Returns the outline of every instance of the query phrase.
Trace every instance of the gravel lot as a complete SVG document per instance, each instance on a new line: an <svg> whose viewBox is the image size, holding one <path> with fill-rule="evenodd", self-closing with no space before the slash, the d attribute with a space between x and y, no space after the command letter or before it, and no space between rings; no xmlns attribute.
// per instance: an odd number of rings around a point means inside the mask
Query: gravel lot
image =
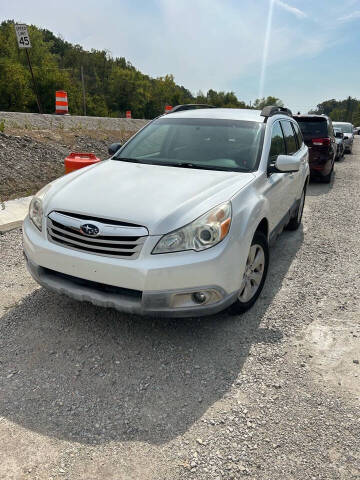
<svg viewBox="0 0 360 480"><path fill-rule="evenodd" d="M36 286L24 268L20 231L16 230L0 236L0 283L2 294L0 300L0 479L163 480L198 479L225 480L244 478L259 480L351 480L360 478L360 401L359 214L360 145L358 137L354 153L337 164L333 185L310 184L305 211L303 230L282 233L271 253L272 259L267 284L256 306L244 316L234 317L226 313L206 319L160 320L124 315L56 295Z"/></svg>

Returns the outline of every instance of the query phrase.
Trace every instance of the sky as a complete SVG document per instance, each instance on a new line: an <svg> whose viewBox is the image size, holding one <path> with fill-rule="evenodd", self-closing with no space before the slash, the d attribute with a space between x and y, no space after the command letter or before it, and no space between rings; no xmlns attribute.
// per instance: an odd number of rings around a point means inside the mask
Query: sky
<svg viewBox="0 0 360 480"><path fill-rule="evenodd" d="M13 19L20 23L33 24L50 30L72 43L80 44L86 49L107 50L112 56L124 57L142 72L154 77L173 74L177 83L183 85L195 94L200 90L205 93L209 89L234 91L238 98L247 102L253 101L260 96L272 95L282 99L285 105L295 111L306 112L328 98L343 99L350 95L360 99L360 0L71 0L52 2L48 0L0 0L0 20Z"/></svg>

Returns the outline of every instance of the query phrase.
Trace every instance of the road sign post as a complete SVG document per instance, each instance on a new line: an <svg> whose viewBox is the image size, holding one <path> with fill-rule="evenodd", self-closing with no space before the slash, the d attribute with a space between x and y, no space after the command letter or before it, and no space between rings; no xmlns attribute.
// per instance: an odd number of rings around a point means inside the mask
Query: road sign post
<svg viewBox="0 0 360 480"><path fill-rule="evenodd" d="M35 93L37 101L37 105L40 113L42 113L42 111L39 97L36 83L32 67L28 50L31 48L31 43L27 28L27 25L23 24L15 24L15 30L19 49L25 49L26 54L30 71L32 78Z"/></svg>

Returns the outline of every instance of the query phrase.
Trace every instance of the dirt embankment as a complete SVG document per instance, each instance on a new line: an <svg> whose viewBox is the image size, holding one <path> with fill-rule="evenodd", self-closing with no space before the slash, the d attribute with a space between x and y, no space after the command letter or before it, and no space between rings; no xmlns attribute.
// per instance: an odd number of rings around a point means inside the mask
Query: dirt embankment
<svg viewBox="0 0 360 480"><path fill-rule="evenodd" d="M62 175L64 171L63 160L72 151L94 152L99 158L104 159L108 157L107 148L110 143L118 141L125 141L147 122L146 120L130 119L86 117L58 117L54 115L27 114L11 112L0 112L0 124L4 121L4 132L0 132L0 201L30 195L34 193L47 183Z"/></svg>

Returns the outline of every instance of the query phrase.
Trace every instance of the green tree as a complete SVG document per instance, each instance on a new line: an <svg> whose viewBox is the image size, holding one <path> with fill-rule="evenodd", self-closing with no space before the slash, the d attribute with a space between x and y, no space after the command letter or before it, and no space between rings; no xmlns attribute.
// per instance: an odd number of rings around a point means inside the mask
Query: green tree
<svg viewBox="0 0 360 480"><path fill-rule="evenodd" d="M187 103L199 103L228 108L249 108L244 102L238 99L234 92L216 91L211 89L205 94L201 92L194 96L187 88L176 83L172 74L157 78L153 78L140 72L124 57L112 58L107 50L97 50L85 51L81 45L73 45L48 30L31 25L29 30L32 46L30 54L40 98L44 113L53 113L55 108L55 90L65 90L68 94L70 114L83 114L83 103L81 77L81 69L83 67L86 94L87 114L97 116L124 116L127 109L132 110L133 117L153 118L163 113L166 105L175 105ZM14 21L8 20L0 23L0 110L11 111L37 112L37 105L25 52L18 49L14 27Z"/></svg>
<svg viewBox="0 0 360 480"><path fill-rule="evenodd" d="M256 99L253 105L254 110L255 109L262 110L264 107L269 106L276 106L283 107L284 105L282 101L278 98L272 96L268 96L266 99L265 97L258 99Z"/></svg>

